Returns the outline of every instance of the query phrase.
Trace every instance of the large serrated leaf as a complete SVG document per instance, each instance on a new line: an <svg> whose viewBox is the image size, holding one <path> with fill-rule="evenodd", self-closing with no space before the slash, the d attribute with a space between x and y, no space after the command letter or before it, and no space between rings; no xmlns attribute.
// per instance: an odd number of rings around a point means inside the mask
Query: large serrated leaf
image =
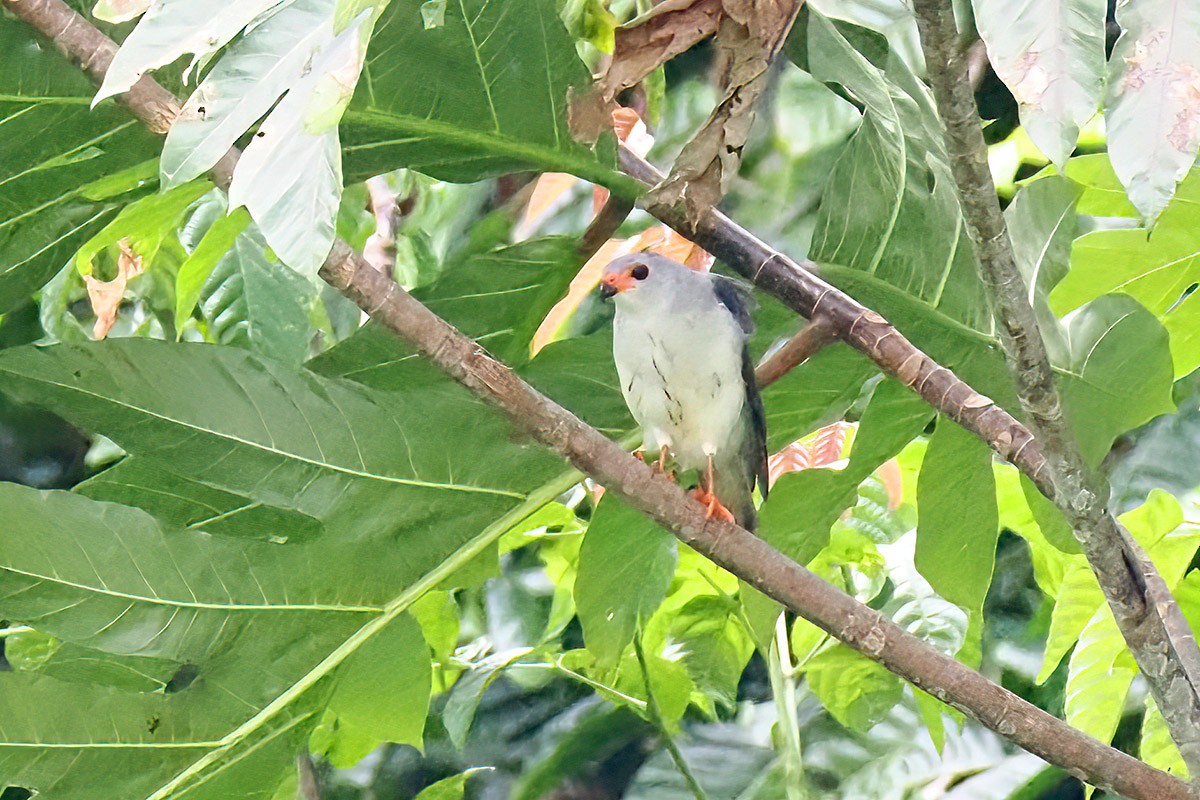
<svg viewBox="0 0 1200 800"><path fill-rule="evenodd" d="M838 86L863 109L862 123L835 164L825 189L809 256L815 260L850 267L897 287L958 322L985 333L992 332L992 321L975 268L973 252L964 229L952 178L942 149L940 126L928 92L881 36L849 24L832 21L809 7L806 26L800 21L789 41L789 56L821 82Z"/></svg>
<svg viewBox="0 0 1200 800"><path fill-rule="evenodd" d="M509 426L459 389L440 384L395 400L344 382L328 380L230 348L126 340L81 347L21 348L0 353L4 392L51 407L83 427L103 433L133 455L160 464L169 471L213 487L319 519L346 541L410 539L405 559L448 549L427 531L435 520L477 530L524 498L521 491L553 473L556 460L531 445L513 449ZM446 452L471 452L472 458L455 463ZM445 420L472 419L474 424L454 429ZM167 373L176 376L169 385L160 380Z"/></svg>

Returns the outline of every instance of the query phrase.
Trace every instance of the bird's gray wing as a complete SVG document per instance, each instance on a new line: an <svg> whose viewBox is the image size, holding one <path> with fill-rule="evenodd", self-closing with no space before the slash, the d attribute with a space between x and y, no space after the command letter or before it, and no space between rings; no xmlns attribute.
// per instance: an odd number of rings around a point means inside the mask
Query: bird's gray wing
<svg viewBox="0 0 1200 800"><path fill-rule="evenodd" d="M750 484L752 489L756 479L764 501L768 494L768 469L767 430L764 406L756 383L754 367L748 348L743 349L742 375L746 386L746 399L743 414L747 417L748 429L743 446L743 456L747 474L751 476Z"/></svg>
<svg viewBox="0 0 1200 800"><path fill-rule="evenodd" d="M745 334L749 336L755 331L752 313L757 305L749 286L738 280L720 275L710 273L713 290L717 299L734 317Z"/></svg>
<svg viewBox="0 0 1200 800"><path fill-rule="evenodd" d="M751 531L757 528L757 516L753 499L753 492L756 482L764 500L768 494L768 461L765 412L755 380L753 364L747 349L743 349L742 376L746 393L741 416L742 435L738 450L718 455L717 474L717 494L727 505L740 525Z"/></svg>

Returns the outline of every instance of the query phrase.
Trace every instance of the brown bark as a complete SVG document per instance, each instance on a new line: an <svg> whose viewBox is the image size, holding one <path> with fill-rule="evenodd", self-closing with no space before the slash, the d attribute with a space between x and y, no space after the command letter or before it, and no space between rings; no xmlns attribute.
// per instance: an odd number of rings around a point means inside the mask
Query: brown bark
<svg viewBox="0 0 1200 800"><path fill-rule="evenodd" d="M1096 786L1139 800L1182 800L1191 796L1185 783L1082 734L902 630L896 624L827 583L740 527L705 518L703 509L674 484L537 391L374 268L339 239L320 271L323 278L486 402L501 410L517 425L664 526L690 546L781 603L925 691L959 709L1016 744ZM4 6L49 38L65 54L100 80L116 46L60 0L0 0ZM178 104L151 80L145 77L124 99L124 104L151 128L174 116ZM213 172L218 183L227 184L238 154L233 150ZM810 317L817 305L825 315L827 306L819 294L807 306Z"/></svg>
<svg viewBox="0 0 1200 800"><path fill-rule="evenodd" d="M837 332L833 325L823 317L816 317L805 326L783 345L762 360L755 371L758 388L764 388L778 380L829 344L837 339Z"/></svg>

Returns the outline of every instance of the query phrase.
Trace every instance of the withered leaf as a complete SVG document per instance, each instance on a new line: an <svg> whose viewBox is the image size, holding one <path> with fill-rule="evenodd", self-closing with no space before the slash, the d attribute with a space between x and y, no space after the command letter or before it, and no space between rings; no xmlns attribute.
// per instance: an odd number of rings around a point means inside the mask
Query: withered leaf
<svg viewBox="0 0 1200 800"><path fill-rule="evenodd" d="M590 93L571 99L570 124L575 135L585 141L594 141L611 123L611 114L617 96L623 91L636 85L659 66L717 32L724 13L722 0L666 0L644 15L616 29L613 55L606 70L600 75Z"/></svg>
<svg viewBox="0 0 1200 800"><path fill-rule="evenodd" d="M693 224L725 195L740 166L743 149L748 139L754 116L754 106L767 87L770 64L790 30L803 0L724 0L724 15L717 34L718 55L723 66L723 97L704 125L682 151L668 178L647 197L647 202L671 205L682 204L687 217Z"/></svg>
<svg viewBox="0 0 1200 800"><path fill-rule="evenodd" d="M120 252L117 275L112 281L102 281L89 274L84 276L84 280L90 303L96 318L94 325L94 338L98 340L105 338L115 323L122 300L129 280L142 272L142 259L132 248L127 238L119 242Z"/></svg>

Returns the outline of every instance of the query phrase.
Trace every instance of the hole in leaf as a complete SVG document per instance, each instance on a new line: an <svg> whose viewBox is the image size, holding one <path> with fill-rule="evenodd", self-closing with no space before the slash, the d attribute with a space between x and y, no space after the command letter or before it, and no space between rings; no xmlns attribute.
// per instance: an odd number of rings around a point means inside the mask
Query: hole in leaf
<svg viewBox="0 0 1200 800"><path fill-rule="evenodd" d="M10 786L0 792L0 800L28 800L34 796L34 791L22 787Z"/></svg>
<svg viewBox="0 0 1200 800"><path fill-rule="evenodd" d="M172 677L165 687L165 692L168 694L176 693L189 687L199 675L199 669L196 665L190 664L183 664Z"/></svg>

